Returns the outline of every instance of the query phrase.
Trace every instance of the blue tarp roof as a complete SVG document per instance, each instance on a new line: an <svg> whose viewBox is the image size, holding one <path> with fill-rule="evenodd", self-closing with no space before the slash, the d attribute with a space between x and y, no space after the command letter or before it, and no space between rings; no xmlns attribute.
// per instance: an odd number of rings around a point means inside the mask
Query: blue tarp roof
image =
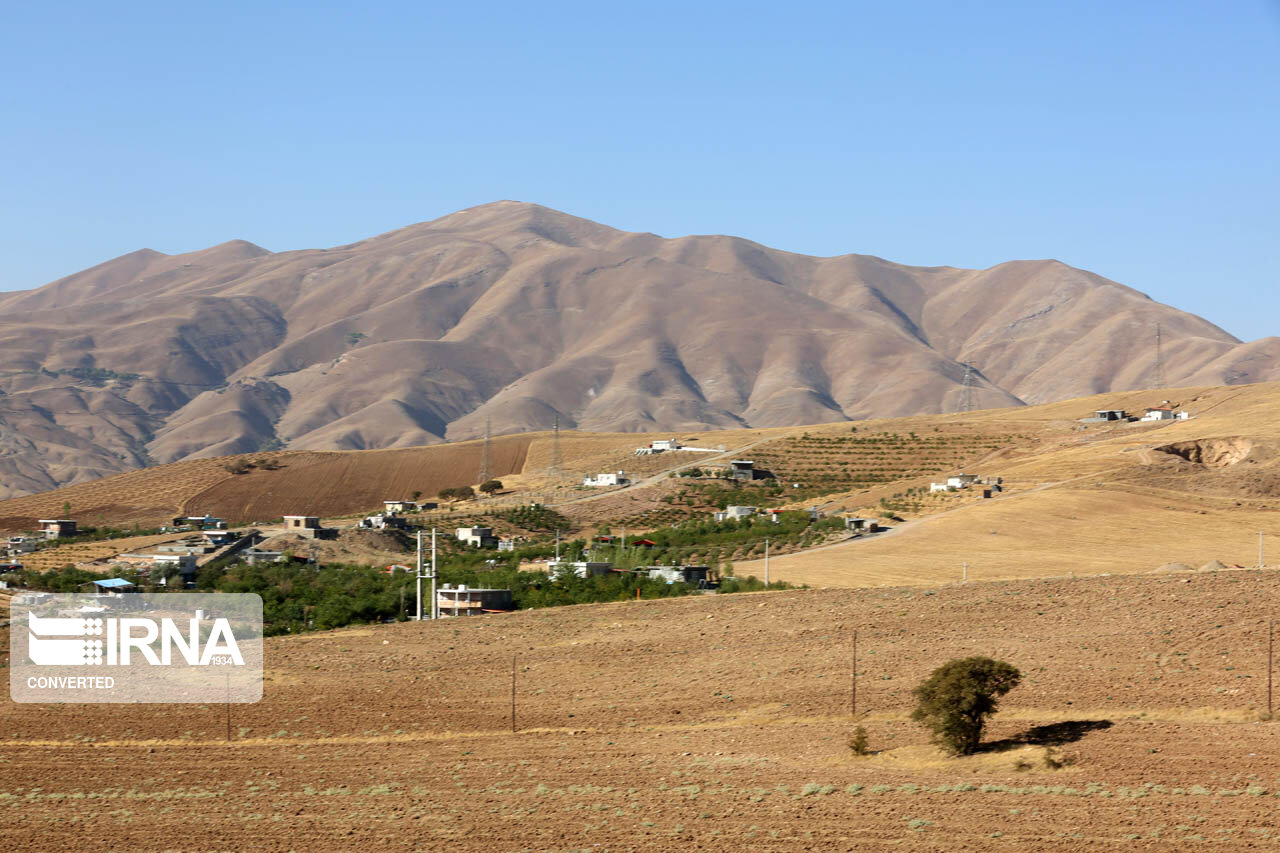
<svg viewBox="0 0 1280 853"><path fill-rule="evenodd" d="M109 579L94 581L94 585L107 588L116 588L134 585L124 579L116 578L112 579Z"/></svg>

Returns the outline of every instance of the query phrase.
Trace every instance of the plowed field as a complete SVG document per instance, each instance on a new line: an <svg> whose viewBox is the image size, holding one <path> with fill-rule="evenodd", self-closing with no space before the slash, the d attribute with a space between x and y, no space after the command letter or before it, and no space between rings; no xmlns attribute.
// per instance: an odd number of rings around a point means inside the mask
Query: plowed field
<svg viewBox="0 0 1280 853"><path fill-rule="evenodd" d="M1280 573L1232 572L981 583L947 587L784 592L575 607L436 623L389 625L269 640L264 701L231 708L231 742L226 742L225 708L214 706L25 706L7 703L0 712L0 845L31 850L125 849L728 850L1069 850L1270 849L1278 843L1275 813L1280 784L1280 727L1259 720L1267 700L1267 620L1280 597ZM961 761L939 757L908 717L911 687L944 660L977 652L1007 659L1025 672L988 735L992 750ZM878 754L858 759L849 752L852 631L858 629L858 707ZM510 732L512 656L517 663L517 733Z"/></svg>

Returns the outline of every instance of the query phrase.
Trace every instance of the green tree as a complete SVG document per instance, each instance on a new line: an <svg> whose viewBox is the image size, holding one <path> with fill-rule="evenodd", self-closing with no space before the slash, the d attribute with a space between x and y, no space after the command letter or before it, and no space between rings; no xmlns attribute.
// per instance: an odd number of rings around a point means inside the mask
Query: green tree
<svg viewBox="0 0 1280 853"><path fill-rule="evenodd" d="M474 498L475 494L474 490L468 486L461 486L459 487L450 487L439 490L438 496L440 499L451 500L468 500Z"/></svg>
<svg viewBox="0 0 1280 853"><path fill-rule="evenodd" d="M939 667L913 691L917 703L911 718L932 730L935 742L957 755L971 754L977 750L988 717L996 712L999 699L1019 684L1021 672L1010 664L985 657L977 656L963 659L954 659Z"/></svg>
<svg viewBox="0 0 1280 853"><path fill-rule="evenodd" d="M487 495L491 495L503 489L503 484L498 479L490 479L479 485L479 490Z"/></svg>

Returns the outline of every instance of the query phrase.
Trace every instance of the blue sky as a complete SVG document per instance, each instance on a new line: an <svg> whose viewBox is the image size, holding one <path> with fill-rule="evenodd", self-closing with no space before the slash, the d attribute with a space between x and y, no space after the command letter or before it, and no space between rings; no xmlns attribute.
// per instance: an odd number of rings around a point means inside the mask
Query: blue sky
<svg viewBox="0 0 1280 853"><path fill-rule="evenodd" d="M507 198L538 202L618 227L664 234L729 233L809 254L869 253L906 263L981 267L1016 258L1057 257L1209 318L1245 340L1280 332L1280 279L1280 1L1115 2L684 3L254 4L232 0L219 4L25 4L8 7L0 41L0 289L29 288L143 246L175 254L242 237L274 250L336 245L486 201Z"/></svg>

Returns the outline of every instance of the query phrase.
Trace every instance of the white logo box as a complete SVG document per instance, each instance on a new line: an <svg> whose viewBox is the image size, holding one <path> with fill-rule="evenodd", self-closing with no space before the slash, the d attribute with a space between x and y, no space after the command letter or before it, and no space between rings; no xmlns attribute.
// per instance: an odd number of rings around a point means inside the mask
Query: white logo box
<svg viewBox="0 0 1280 853"><path fill-rule="evenodd" d="M256 594L177 593L104 595L26 593L13 598L10 617L10 695L15 702L32 703L254 703L262 697L262 599Z"/></svg>

